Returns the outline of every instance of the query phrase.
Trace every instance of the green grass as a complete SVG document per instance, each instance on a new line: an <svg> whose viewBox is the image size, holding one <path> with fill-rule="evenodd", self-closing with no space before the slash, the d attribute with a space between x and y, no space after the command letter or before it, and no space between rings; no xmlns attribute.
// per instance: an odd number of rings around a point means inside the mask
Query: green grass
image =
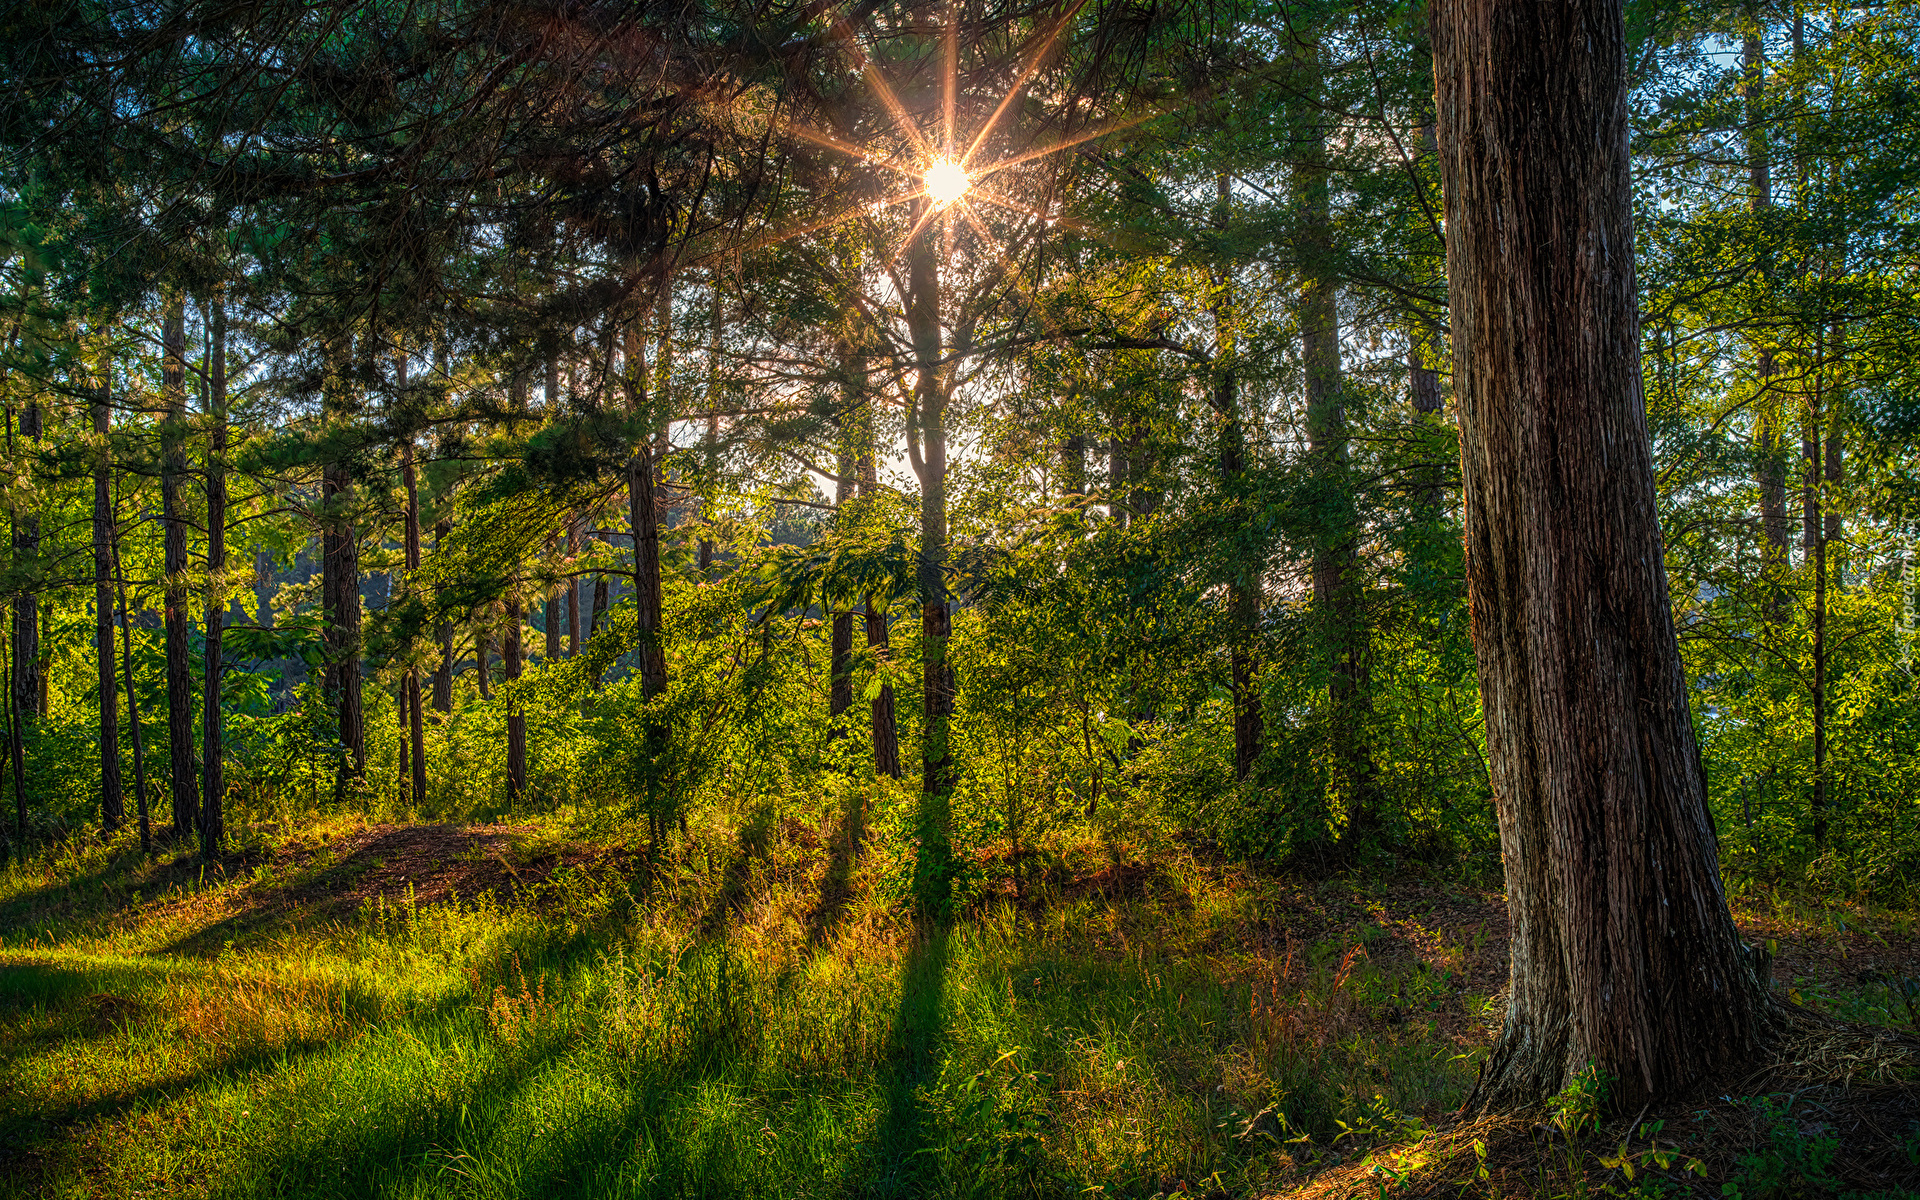
<svg viewBox="0 0 1920 1200"><path fill-rule="evenodd" d="M1295 1180L1305 1164L1331 1162L1460 1103L1475 1057L1429 1017L1480 1000L1448 987L1444 961L1379 966L1342 927L1315 941L1277 945L1261 931L1287 884L1165 853L1125 897L1072 886L1071 874L1031 882L1026 906L981 898L947 924L919 923L905 906L901 856L878 844L851 860L825 811L741 832L718 821L677 847L651 876L565 868L515 903L462 899L427 906L390 893L344 912L281 902L331 869L354 878L326 849L226 879L201 877L186 861L145 864L131 850L74 848L9 869L0 901L0 1188L32 1196L948 1196L1242 1194ZM527 833L525 860L566 844L552 826ZM1055 849L1097 881L1102 850Z"/></svg>

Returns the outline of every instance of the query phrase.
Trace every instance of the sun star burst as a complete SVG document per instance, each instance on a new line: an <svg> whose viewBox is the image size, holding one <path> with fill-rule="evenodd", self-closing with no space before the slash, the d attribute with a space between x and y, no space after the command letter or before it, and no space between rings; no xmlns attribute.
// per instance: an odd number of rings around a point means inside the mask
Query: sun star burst
<svg viewBox="0 0 1920 1200"><path fill-rule="evenodd" d="M924 178L927 193L937 207L944 209L963 198L971 187L972 181L966 169L957 162L945 158L934 161L925 171Z"/></svg>

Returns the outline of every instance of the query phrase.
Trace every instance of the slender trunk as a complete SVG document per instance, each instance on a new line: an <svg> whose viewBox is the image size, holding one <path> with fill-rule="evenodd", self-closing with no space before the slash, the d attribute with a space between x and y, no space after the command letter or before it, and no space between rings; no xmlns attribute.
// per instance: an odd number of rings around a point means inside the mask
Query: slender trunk
<svg viewBox="0 0 1920 1200"><path fill-rule="evenodd" d="M1726 904L1669 601L1641 379L1628 157L1625 34L1620 0L1437 0L1432 25L1445 195L1450 308L1466 496L1468 587L1512 925L1510 1002L1505 1024L1470 1103L1479 1109L1538 1105L1588 1068L1613 1079L1608 1104L1625 1111L1739 1063L1749 1067L1769 1032L1773 1012L1759 965L1740 943Z"/></svg>
<svg viewBox="0 0 1920 1200"><path fill-rule="evenodd" d="M588 628L589 636L596 631L609 607L610 597L610 585L608 575L604 572L596 574Z"/></svg>
<svg viewBox="0 0 1920 1200"><path fill-rule="evenodd" d="M542 605L544 661L549 664L558 662L562 656L562 637L560 624L564 587L558 581L546 587ZM550 535L547 544L549 557L562 535Z"/></svg>
<svg viewBox="0 0 1920 1200"><path fill-rule="evenodd" d="M210 430L206 467L208 588L205 606L202 717L202 788L198 823L203 857L217 857L224 833L224 735L222 693L224 670L222 639L227 604L225 527L227 498L225 460L228 442L226 359L227 314L223 294L214 300L209 351L208 389Z"/></svg>
<svg viewBox="0 0 1920 1200"><path fill-rule="evenodd" d="M110 412L108 394L105 390L92 406L93 431L100 443L96 452L93 533L97 668L99 707L99 751L103 833L109 835L119 829L125 817L120 764L116 670L114 655L112 544L114 519L111 500Z"/></svg>
<svg viewBox="0 0 1920 1200"><path fill-rule="evenodd" d="M484 624L475 631L476 653L476 682L479 695L482 700L492 700L491 684L490 665L493 649L493 640L490 624ZM490 608L482 615L482 622L491 623L492 613Z"/></svg>
<svg viewBox="0 0 1920 1200"><path fill-rule="evenodd" d="M424 805L426 796L426 768L424 752L424 732L421 708L421 683L418 662L410 657L401 690L403 733L410 751L408 758L410 792L414 805ZM400 449L401 469L405 500L403 544L407 592L411 594L422 565L422 538L416 454L412 433L402 438ZM404 356L398 360L396 371L399 385L403 390L407 382L407 365Z"/></svg>
<svg viewBox="0 0 1920 1200"><path fill-rule="evenodd" d="M1349 429L1345 408L1335 283L1331 276L1331 210L1325 132L1317 109L1303 116L1296 131L1295 198L1303 220L1298 250L1305 282L1300 314L1305 374L1306 416L1313 468L1334 500L1316 537L1312 568L1313 590L1329 662L1328 692L1333 767L1347 819L1341 840L1350 845L1379 830L1382 816L1376 775L1367 738L1372 712L1368 666L1369 632L1365 617L1349 454ZM1307 67L1317 91L1320 66L1318 45L1309 45Z"/></svg>
<svg viewBox="0 0 1920 1200"><path fill-rule="evenodd" d="M577 656L581 648L581 612L579 579L577 575L569 574L566 585L565 600L568 643L567 648L568 657ZM567 552L570 572L581 548L579 515L575 513L570 519L567 528Z"/></svg>
<svg viewBox="0 0 1920 1200"><path fill-rule="evenodd" d="M1230 683L1234 709L1235 779L1245 781L1259 755L1264 736L1263 700L1258 689L1254 651L1258 632L1260 588L1257 564L1242 556L1236 576L1229 584L1227 598L1233 641L1229 648ZM1232 293L1222 279L1212 313L1215 336L1215 376L1210 398L1217 422L1219 487L1230 503L1241 505L1240 491L1245 471L1245 431L1238 405L1237 328ZM1231 180L1225 173L1216 177L1215 227L1224 233L1231 220Z"/></svg>
<svg viewBox="0 0 1920 1200"><path fill-rule="evenodd" d="M921 836L917 886L922 904L937 912L945 908L951 871L949 805L954 782L950 737L954 675L947 657L951 625L945 570L947 554L945 388L941 366L942 342L935 224L931 221L907 249L909 285L907 316L917 371L911 421L917 424L921 494L921 537L917 580L922 607L923 702Z"/></svg>
<svg viewBox="0 0 1920 1200"><path fill-rule="evenodd" d="M1785 452L1780 426L1780 405L1771 383L1776 370L1773 350L1762 347L1757 356L1756 480L1760 503L1763 585L1766 591L1765 609L1769 625L1778 624L1785 617L1785 597L1780 583L1788 567L1788 520L1786 506ZM1770 151L1764 121L1765 60L1757 7L1750 5L1748 16L1753 23L1743 41L1744 97L1749 175L1749 211L1758 218L1773 208Z"/></svg>
<svg viewBox="0 0 1920 1200"><path fill-rule="evenodd" d="M839 719L852 705L852 635L853 613L849 610L834 613L831 621L829 667L829 715L833 723L830 737L842 736ZM855 495L856 458L854 440L857 435L857 419L842 417L838 440L835 493L836 523L844 519L848 503ZM844 410L851 416L858 413L861 401L856 390ZM843 361L851 359L851 351L842 354Z"/></svg>
<svg viewBox="0 0 1920 1200"><path fill-rule="evenodd" d="M19 709L17 683L21 671L17 640L8 638L8 705L9 763L15 806L15 831L16 849L23 847L26 834L26 812L22 734L22 719Z"/></svg>
<svg viewBox="0 0 1920 1200"><path fill-rule="evenodd" d="M517 688L512 686L523 675L522 634L522 604L519 592L519 581L515 580L509 587L505 602L506 626L503 641L503 656L506 679L508 683L508 762L507 767L509 799L516 802L525 796L527 787L527 743L525 714Z"/></svg>
<svg viewBox="0 0 1920 1200"><path fill-rule="evenodd" d="M16 666L11 677L14 713L21 726L21 736L14 739L16 753L20 752L25 724L21 714L38 713L42 687L40 662L41 646L38 600L34 594L19 594L12 599L12 655ZM37 511L17 513L13 539L16 563L27 564L38 558L41 541L41 518ZM31 462L43 433L43 410L36 398L29 398L20 415L19 428L23 461Z"/></svg>
<svg viewBox="0 0 1920 1200"><path fill-rule="evenodd" d="M890 683L882 682L870 703L870 730L876 773L898 780L902 777L902 767L899 755L894 691ZM865 598L863 623L867 646L877 666L887 664L890 655L888 614L884 606L878 606L870 593ZM863 496L874 497L878 488L871 401L863 401L861 413L860 464L861 491Z"/></svg>
<svg viewBox="0 0 1920 1200"><path fill-rule="evenodd" d="M322 472L322 541L323 641L326 658L327 691L335 713L338 739L344 753L336 783L336 795L344 796L349 779L363 775L365 764L362 682L360 677L361 625L357 539L355 529L352 480L344 463L328 462ZM330 424L346 418L346 381L340 377L343 354L336 348L330 367L325 415Z"/></svg>
<svg viewBox="0 0 1920 1200"><path fill-rule="evenodd" d="M1126 528L1129 513L1127 507L1130 476L1126 444L1120 436L1109 438L1108 447L1108 470L1109 516L1118 529Z"/></svg>
<svg viewBox="0 0 1920 1200"><path fill-rule="evenodd" d="M439 657L433 674L432 691L432 706L442 714L450 714L452 705L452 685L456 662L453 622L442 615L436 626L436 637L439 649ZM436 551L451 531L451 523L443 519L435 525Z"/></svg>
<svg viewBox="0 0 1920 1200"><path fill-rule="evenodd" d="M705 403L707 412L703 440L703 460L708 489L712 488L718 465L719 406L721 393L720 354L722 327L722 298L719 272L715 271L711 279L711 326L707 360L707 373ZM698 568L703 578L711 578L714 546L711 538L703 533L698 547Z"/></svg>
<svg viewBox="0 0 1920 1200"><path fill-rule="evenodd" d="M1805 559L1814 566L1815 600L1812 617L1813 649L1813 678L1811 682L1814 735L1814 760L1810 802L1815 848L1824 850L1828 840L1828 797L1826 763L1826 735L1828 696L1826 673L1828 598L1827 520L1823 519L1823 457L1821 441L1825 423L1825 390L1823 383L1826 362L1824 332L1816 340L1814 371L1815 383L1802 415L1802 542Z"/></svg>
<svg viewBox="0 0 1920 1200"><path fill-rule="evenodd" d="M629 324L623 378L631 414L648 418L628 467L629 522L634 544L634 580L639 663L643 699L651 700L666 693L668 683L662 636L663 597L659 555L659 534L652 418L640 321ZM649 818L652 845L657 848L664 838L666 816L660 804L660 770L668 745L669 729L658 721L650 720L642 732L648 762L645 805Z"/></svg>
<svg viewBox="0 0 1920 1200"><path fill-rule="evenodd" d="M168 719L169 787L175 836L185 839L194 835L198 826L198 782L195 772L189 634L186 523L182 508L181 488L186 469L185 315L183 297L176 292L169 300L164 325L163 393L167 411L160 425L164 551L164 626Z"/></svg>
<svg viewBox="0 0 1920 1200"><path fill-rule="evenodd" d="M130 624L130 606L120 550L120 541L117 528L113 531L111 548L118 603L119 630L132 760L134 769L136 802L143 852L152 853L150 802L141 722L138 713Z"/></svg>

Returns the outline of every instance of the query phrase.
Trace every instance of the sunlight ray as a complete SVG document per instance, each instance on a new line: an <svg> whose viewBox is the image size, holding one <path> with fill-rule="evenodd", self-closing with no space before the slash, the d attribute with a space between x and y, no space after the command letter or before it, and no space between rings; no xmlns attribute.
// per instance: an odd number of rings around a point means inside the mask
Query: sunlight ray
<svg viewBox="0 0 1920 1200"><path fill-rule="evenodd" d="M743 253L768 247L793 238L824 230L860 216L872 206L887 207L925 197L927 193L924 186L884 197L870 204L856 205L837 214L764 235L741 249Z"/></svg>
<svg viewBox="0 0 1920 1200"><path fill-rule="evenodd" d="M899 256L939 213L941 210L930 203L926 210L916 221L907 234L892 250L885 261L891 265Z"/></svg>
<svg viewBox="0 0 1920 1200"><path fill-rule="evenodd" d="M1060 336L1064 332L1024 286L1019 277L1019 271L999 245L998 241L971 210L961 205L963 218L969 223L991 252L1009 286L1024 299L1033 313L1038 316L1051 335Z"/></svg>
<svg viewBox="0 0 1920 1200"><path fill-rule="evenodd" d="M1167 110L1156 110L1144 114L1098 127L1044 146L1034 147L1007 158L998 160L978 168L977 174L982 177L1133 127L1143 124L1165 114Z"/></svg>
<svg viewBox="0 0 1920 1200"><path fill-rule="evenodd" d="M952 160L954 150L957 102L958 66L958 18L953 6L949 4L944 50L945 54L943 89L943 122L942 155L944 159Z"/></svg>
<svg viewBox="0 0 1920 1200"><path fill-rule="evenodd" d="M959 158L959 164L965 168L986 141L1002 117L1030 80L1059 36L1084 5L1087 0L1075 0L1066 13L1059 19L1002 98L994 112L975 137L964 155Z"/></svg>

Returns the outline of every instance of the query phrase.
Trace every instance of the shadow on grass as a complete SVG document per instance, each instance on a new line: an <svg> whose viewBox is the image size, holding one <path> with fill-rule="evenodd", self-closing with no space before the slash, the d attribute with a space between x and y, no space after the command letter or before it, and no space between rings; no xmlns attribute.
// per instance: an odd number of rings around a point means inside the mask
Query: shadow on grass
<svg viewBox="0 0 1920 1200"><path fill-rule="evenodd" d="M926 1113L922 1090L937 1080L945 1029L945 978L950 950L950 932L944 924L930 920L922 924L902 966L900 999L890 1040L888 1058L894 1068L887 1089L885 1110L876 1130L870 1161L872 1173L859 1190L877 1197L915 1196L928 1190L933 1130Z"/></svg>
<svg viewBox="0 0 1920 1200"><path fill-rule="evenodd" d="M851 880L865 836L866 800L864 792L848 796L840 827L833 839L819 899L806 921L807 945L816 949L828 941L846 914L852 895Z"/></svg>

